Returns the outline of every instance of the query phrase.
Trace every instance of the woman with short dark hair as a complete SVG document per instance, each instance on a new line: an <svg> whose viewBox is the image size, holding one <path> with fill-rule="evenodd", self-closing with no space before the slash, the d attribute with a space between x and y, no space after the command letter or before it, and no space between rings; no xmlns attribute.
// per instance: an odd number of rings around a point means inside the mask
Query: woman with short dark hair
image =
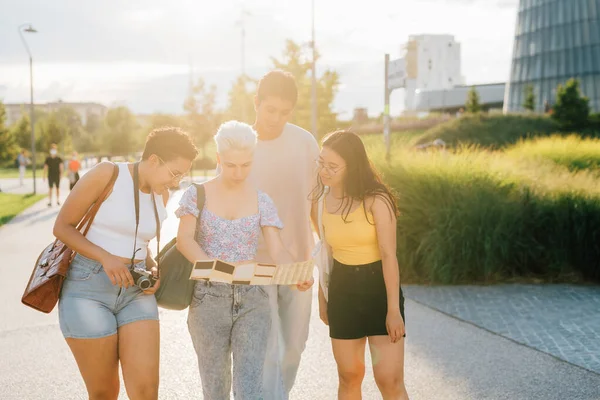
<svg viewBox="0 0 600 400"><path fill-rule="evenodd" d="M54 235L77 253L70 266L63 286L59 303L59 319L62 332L74 356L86 385L90 399L117 399L119 392L119 366L120 362L127 393L130 399L157 399L159 376L159 328L157 304L154 294L159 285L158 279L151 288L134 279L155 270L155 263L148 245L167 216L165 207L169 194L168 189L180 180L189 170L198 152L188 134L177 128L160 128L149 133L141 161L134 164L102 162L83 176L71 192L57 218L54 228ZM102 204L86 236L76 229L77 225L111 180L116 169L118 174L111 193ZM136 224L136 207L140 222Z"/></svg>

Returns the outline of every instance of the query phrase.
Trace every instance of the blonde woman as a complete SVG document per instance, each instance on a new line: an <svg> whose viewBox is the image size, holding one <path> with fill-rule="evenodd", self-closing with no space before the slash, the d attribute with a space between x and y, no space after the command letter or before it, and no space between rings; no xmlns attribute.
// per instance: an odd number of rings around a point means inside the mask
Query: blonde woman
<svg viewBox="0 0 600 400"><path fill-rule="evenodd" d="M294 262L281 240L279 231L283 226L272 200L267 194L256 189L247 178L252 166L257 139L256 132L249 125L235 121L229 121L221 126L215 136L217 147L217 161L220 167L219 176L203 185L205 200L203 210L197 209L197 189L192 185L183 196L176 214L181 219L177 239L177 247L188 260L217 259L232 263L254 260L257 251L259 236L263 235L271 256L277 263ZM235 400L256 400L262 398L263 368L271 324L270 297L263 286L243 285L198 281L188 316L188 327L197 354L204 398L214 400L229 399L232 386L231 360L233 355L233 392ZM299 290L308 290L312 285L312 281L297 284ZM199 216L200 222L197 237L196 228Z"/></svg>

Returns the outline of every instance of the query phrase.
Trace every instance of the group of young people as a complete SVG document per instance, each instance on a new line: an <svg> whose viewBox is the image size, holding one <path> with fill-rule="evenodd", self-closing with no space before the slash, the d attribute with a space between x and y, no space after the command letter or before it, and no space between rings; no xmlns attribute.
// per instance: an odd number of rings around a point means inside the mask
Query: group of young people
<svg viewBox="0 0 600 400"><path fill-rule="evenodd" d="M216 133L218 176L202 184L201 188L191 185L182 196L176 214L180 220L176 246L188 260L219 259L233 264L251 260L270 263L304 262L312 257L316 232L333 259L329 279L318 281L319 310L322 321L328 325L339 376L338 399L360 399L365 369L365 346L369 342L375 380L384 399L409 399L404 385L404 306L396 248L396 200L370 162L360 137L349 131L335 131L324 138L321 148L310 132L289 123L299 94L292 74L276 69L260 79L255 100L256 120L252 126L236 121L225 122ZM91 399L117 399L120 388L119 363L129 399L158 399L159 381L159 319L155 295L161 280L145 291L136 285L131 273L134 268L157 269L153 254L148 245L167 216L166 207L170 188L178 184L191 168L198 152L189 135L177 127L166 127L150 131L139 163L118 163L118 175L110 196L103 202L86 237L74 228L110 181L116 167L110 162L101 163L85 174L71 192L57 217L53 233L77 253L70 267L59 299L59 325L73 354ZM309 333L313 280L292 285L246 285L197 281L188 314L188 328L197 356L204 400L229 400L231 391L237 400L276 400L289 399ZM136 196L139 203L139 222L136 227Z"/></svg>

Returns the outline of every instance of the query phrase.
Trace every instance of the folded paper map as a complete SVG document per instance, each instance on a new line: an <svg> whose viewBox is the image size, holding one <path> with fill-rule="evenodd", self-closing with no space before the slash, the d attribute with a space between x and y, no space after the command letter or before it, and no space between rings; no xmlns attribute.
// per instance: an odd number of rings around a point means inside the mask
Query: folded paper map
<svg viewBox="0 0 600 400"><path fill-rule="evenodd" d="M203 280L215 282L221 282L233 284L268 285L276 284L281 285L293 285L309 280L313 276L314 260L296 263L275 265L252 262L244 263L236 265L219 260L198 260L195 264L190 276L191 280Z"/></svg>

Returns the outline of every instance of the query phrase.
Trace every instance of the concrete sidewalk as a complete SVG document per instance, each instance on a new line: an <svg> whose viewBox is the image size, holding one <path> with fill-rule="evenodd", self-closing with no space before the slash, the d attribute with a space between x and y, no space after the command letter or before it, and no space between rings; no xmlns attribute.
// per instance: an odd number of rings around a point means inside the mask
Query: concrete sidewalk
<svg viewBox="0 0 600 400"><path fill-rule="evenodd" d="M26 178L21 186L19 178L6 178L4 179L0 179L0 190L5 193L16 194L28 194L33 193L33 178ZM37 194L47 194L49 190L47 179L46 181L42 180L41 175L38 174L36 181L36 186ZM61 180L60 185L61 196L69 193L69 183L68 179L63 177Z"/></svg>

